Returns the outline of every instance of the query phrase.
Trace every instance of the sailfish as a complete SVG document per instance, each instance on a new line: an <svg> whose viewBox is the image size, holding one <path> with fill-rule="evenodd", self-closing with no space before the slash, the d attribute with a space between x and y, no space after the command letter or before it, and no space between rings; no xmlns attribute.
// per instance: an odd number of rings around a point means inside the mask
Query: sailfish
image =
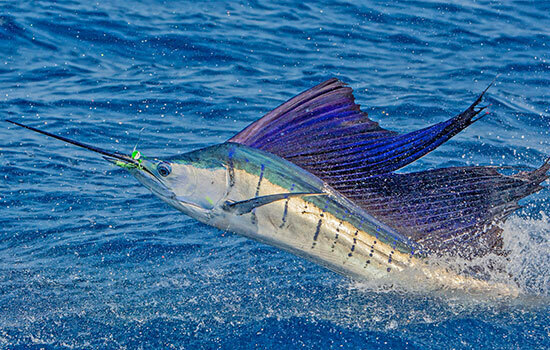
<svg viewBox="0 0 550 350"><path fill-rule="evenodd" d="M432 151L481 118L484 107L478 107L486 90L463 112L445 121L408 133L399 133L385 129L366 115L355 102L352 89L334 77L292 98L250 125L224 143L169 157L149 157L136 150L131 154L112 152L13 121L8 122L101 154L107 160L125 169L163 201L201 222L290 252L353 279L374 280L393 275L406 283L422 284L438 289L467 289L477 291L494 291L504 294L517 294L517 288L506 282L492 283L481 278L429 263L432 257L456 256L469 259L490 254L504 255L501 224L519 207L519 200L542 189L541 184L548 178L549 160L535 170L506 175L503 167L493 166L460 166L406 173L394 172Z"/></svg>

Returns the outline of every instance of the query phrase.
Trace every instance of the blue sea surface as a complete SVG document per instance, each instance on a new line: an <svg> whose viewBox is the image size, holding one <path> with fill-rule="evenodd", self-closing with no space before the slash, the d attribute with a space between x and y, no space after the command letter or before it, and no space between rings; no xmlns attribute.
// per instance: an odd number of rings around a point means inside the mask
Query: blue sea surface
<svg viewBox="0 0 550 350"><path fill-rule="evenodd" d="M440 148L403 170L408 171L463 165L513 165L530 169L541 165L550 152L550 2L546 1L357 1L249 1L244 2L104 1L0 1L0 116L110 150L130 153L136 144L145 156L170 156L224 141L290 97L334 76L354 87L356 100L374 121L393 131L409 131L448 119L468 107L495 76L500 75L485 97L491 113ZM510 252L503 274L521 287L520 298L497 300L423 292L418 285L410 290L354 282L290 254L202 224L165 205L127 173L90 152L2 122L0 138L0 349L302 348L421 349L550 349L550 192L547 188L521 202L523 206L504 226L505 243Z"/></svg>

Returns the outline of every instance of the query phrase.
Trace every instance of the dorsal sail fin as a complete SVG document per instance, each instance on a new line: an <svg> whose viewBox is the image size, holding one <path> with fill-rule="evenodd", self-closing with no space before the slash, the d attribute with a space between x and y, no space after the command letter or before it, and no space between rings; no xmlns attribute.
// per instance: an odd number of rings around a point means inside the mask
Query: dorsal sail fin
<svg viewBox="0 0 550 350"><path fill-rule="evenodd" d="M421 243L428 249L435 252L474 256L497 251L501 242L499 226L512 212L519 208L518 201L542 188L540 184L549 177L550 159L538 170L507 176L498 172L503 168L479 167L447 168L407 174L395 174L391 173L430 152L479 119L478 114L485 108L476 108L492 82L465 111L450 119L425 128L405 134L385 130L366 116L354 102L352 90L337 79L331 79L291 99L246 128L229 140L272 153L286 159L316 175L377 218L413 240Z"/></svg>
<svg viewBox="0 0 550 350"><path fill-rule="evenodd" d="M338 189L339 185L362 180L371 176L392 172L412 162L433 150L477 120L475 116L484 108L475 108L480 102L485 90L469 108L460 114L448 120L423 129L404 134L400 134L382 128L375 122L369 119L354 101L353 90L334 77L294 97L246 128L229 140L272 153L288 160L318 176Z"/></svg>
<svg viewBox="0 0 550 350"><path fill-rule="evenodd" d="M354 101L353 90L337 79L332 78L292 98L250 125L233 137L229 141L243 144L275 153L274 149L286 140L296 139L302 136L308 137L307 132L313 132L330 136L335 130L355 126L357 132L388 131L381 129L377 123L369 119L366 113L362 112L359 107ZM299 148L307 147L305 141Z"/></svg>

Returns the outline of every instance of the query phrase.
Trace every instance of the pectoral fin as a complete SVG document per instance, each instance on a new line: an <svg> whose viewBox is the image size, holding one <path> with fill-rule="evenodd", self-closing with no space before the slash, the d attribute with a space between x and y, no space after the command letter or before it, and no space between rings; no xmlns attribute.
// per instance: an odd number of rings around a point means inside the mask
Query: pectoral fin
<svg viewBox="0 0 550 350"><path fill-rule="evenodd" d="M223 205L223 209L230 212L233 212L238 215L242 215L250 212L254 209L261 206L274 202L285 199L293 197L315 196L324 195L328 195L325 193L295 192L297 193L285 193L268 195L256 197L247 200L234 202L226 201Z"/></svg>

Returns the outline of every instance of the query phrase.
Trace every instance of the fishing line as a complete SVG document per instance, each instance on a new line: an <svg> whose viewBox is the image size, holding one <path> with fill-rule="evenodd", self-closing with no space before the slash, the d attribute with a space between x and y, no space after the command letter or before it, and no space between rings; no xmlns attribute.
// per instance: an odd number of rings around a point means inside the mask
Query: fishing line
<svg viewBox="0 0 550 350"><path fill-rule="evenodd" d="M142 127L138 134L138 138L136 143L131 154L131 157L136 160L138 160L141 156L141 154L138 150L137 152L137 147L139 144L141 140L142 131L146 128L144 127Z"/></svg>

